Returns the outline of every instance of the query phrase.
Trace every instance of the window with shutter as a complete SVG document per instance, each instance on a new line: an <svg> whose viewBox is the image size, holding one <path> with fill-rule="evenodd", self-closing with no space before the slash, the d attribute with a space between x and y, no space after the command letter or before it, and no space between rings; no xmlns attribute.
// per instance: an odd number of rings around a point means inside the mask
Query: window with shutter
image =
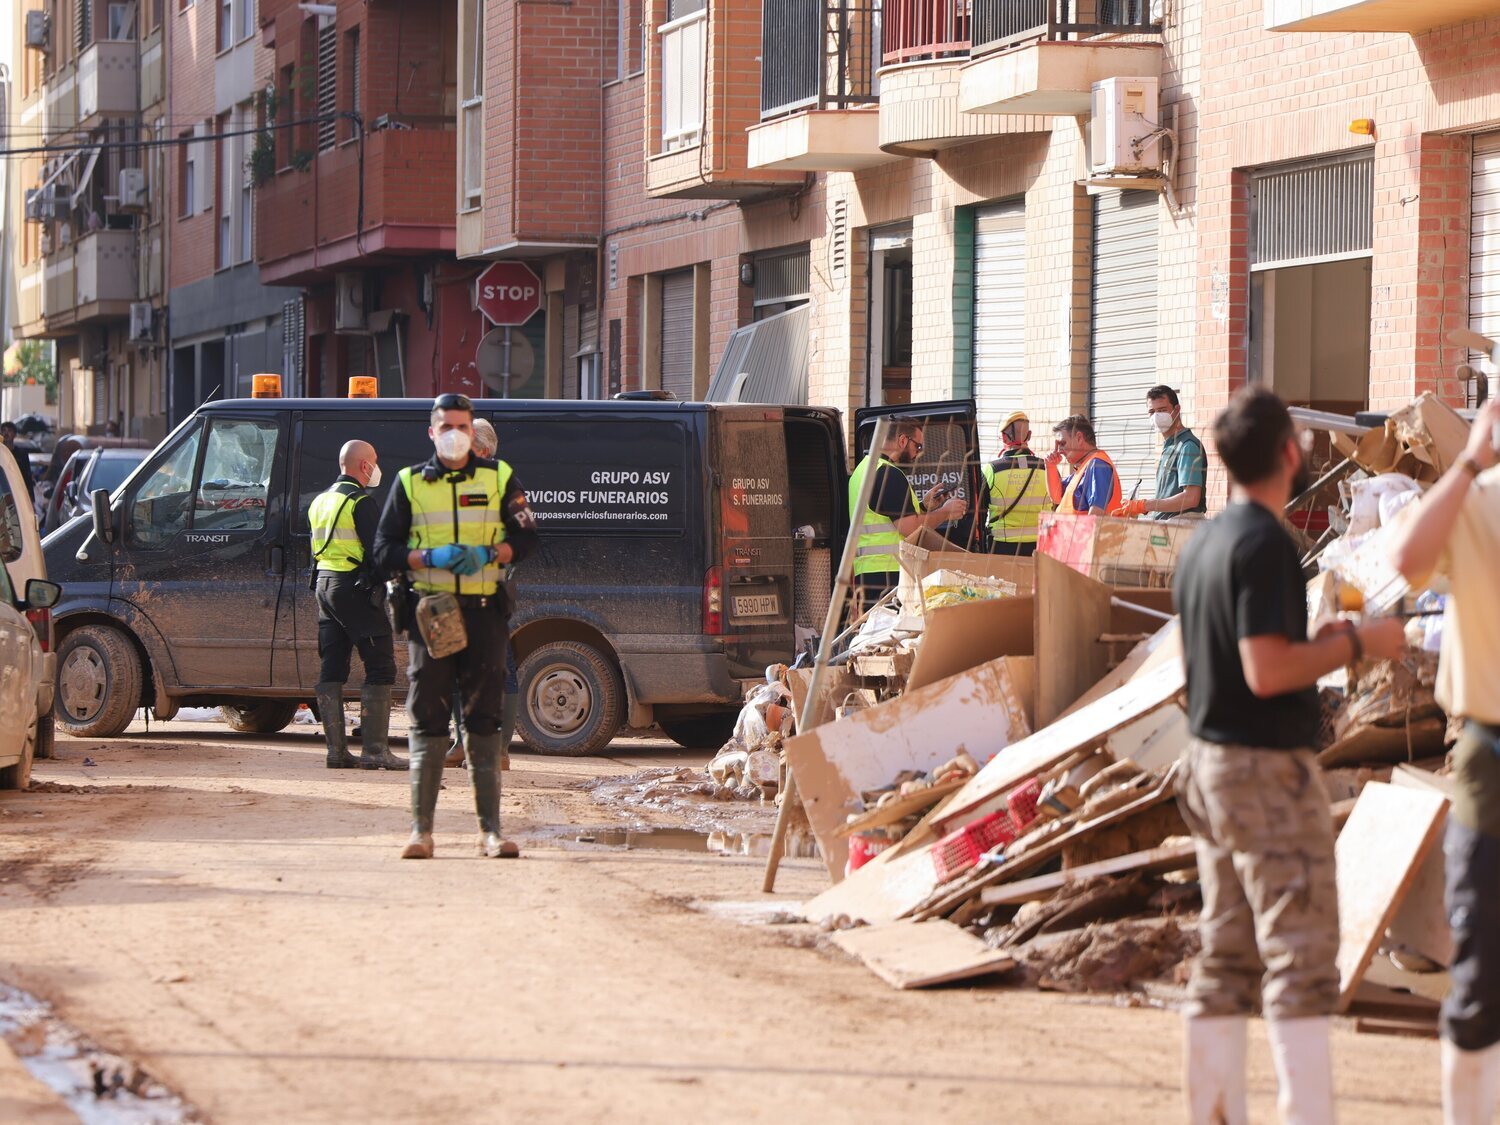
<svg viewBox="0 0 1500 1125"><path fill-rule="evenodd" d="M336 30L334 23L330 20L318 28L317 82L317 143L319 152L326 151L335 145L337 138Z"/></svg>

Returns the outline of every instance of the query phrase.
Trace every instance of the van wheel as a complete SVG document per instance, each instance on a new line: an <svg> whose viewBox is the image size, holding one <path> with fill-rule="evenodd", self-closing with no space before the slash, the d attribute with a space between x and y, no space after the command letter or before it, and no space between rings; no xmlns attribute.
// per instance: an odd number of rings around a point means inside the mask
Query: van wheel
<svg viewBox="0 0 1500 1125"><path fill-rule="evenodd" d="M657 724L670 739L685 748L719 750L733 735L738 712L731 710L721 712L679 716L662 716L659 711L656 717Z"/></svg>
<svg viewBox="0 0 1500 1125"><path fill-rule="evenodd" d="M58 674L54 712L62 727L72 735L84 737L111 737L122 733L132 720L140 703L143 673L139 657L131 641L118 630L107 626L87 625L70 632L63 641L59 651Z"/></svg>
<svg viewBox="0 0 1500 1125"><path fill-rule="evenodd" d="M246 701L242 703L221 705L219 709L227 725L236 732L250 734L269 734L279 732L292 722L300 704L294 700L266 699Z"/></svg>
<svg viewBox="0 0 1500 1125"><path fill-rule="evenodd" d="M625 694L620 674L610 661L590 646L574 642L561 641L545 644L527 656L518 669L521 705L518 710L518 724L524 744L535 753L581 757L596 754L608 746L624 722Z"/></svg>

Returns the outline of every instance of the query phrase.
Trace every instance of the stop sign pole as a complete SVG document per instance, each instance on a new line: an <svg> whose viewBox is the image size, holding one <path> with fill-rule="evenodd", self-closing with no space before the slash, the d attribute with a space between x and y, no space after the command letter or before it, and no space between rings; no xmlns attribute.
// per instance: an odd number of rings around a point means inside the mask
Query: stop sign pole
<svg viewBox="0 0 1500 1125"><path fill-rule="evenodd" d="M508 399L511 375L511 329L524 324L541 308L541 281L533 270L523 262L497 261L486 267L475 280L474 306L495 326L503 329L501 377L502 397Z"/></svg>

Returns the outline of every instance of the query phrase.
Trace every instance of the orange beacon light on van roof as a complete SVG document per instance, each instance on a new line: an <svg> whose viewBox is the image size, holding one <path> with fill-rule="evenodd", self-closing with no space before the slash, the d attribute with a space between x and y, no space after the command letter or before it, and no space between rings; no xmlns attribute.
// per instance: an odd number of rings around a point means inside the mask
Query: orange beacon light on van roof
<svg viewBox="0 0 1500 1125"><path fill-rule="evenodd" d="M281 375L272 373L253 374L252 381L252 397L258 399L281 397Z"/></svg>
<svg viewBox="0 0 1500 1125"><path fill-rule="evenodd" d="M348 388L348 398L378 398L378 383L376 377L368 376L349 377Z"/></svg>

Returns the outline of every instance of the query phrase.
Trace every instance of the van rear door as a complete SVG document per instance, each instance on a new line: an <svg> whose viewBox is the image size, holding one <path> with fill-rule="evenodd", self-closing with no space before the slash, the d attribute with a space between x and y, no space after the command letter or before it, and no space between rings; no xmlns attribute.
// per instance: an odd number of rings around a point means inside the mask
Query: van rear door
<svg viewBox="0 0 1500 1125"><path fill-rule="evenodd" d="M877 420L882 417L915 419L924 425L923 452L906 474L919 499L936 484L944 484L969 503L969 509L964 518L944 526L941 531L950 541L967 550L982 550L980 534L983 524L974 506L981 491L976 403L973 399L957 400L862 408L856 411L856 464L868 451Z"/></svg>
<svg viewBox="0 0 1500 1125"><path fill-rule="evenodd" d="M794 652L793 619L793 535L783 412L778 406L721 407L712 411L712 457L716 543L714 562L705 584L705 631L724 636L733 674L740 678L758 678L768 664L790 660Z"/></svg>

